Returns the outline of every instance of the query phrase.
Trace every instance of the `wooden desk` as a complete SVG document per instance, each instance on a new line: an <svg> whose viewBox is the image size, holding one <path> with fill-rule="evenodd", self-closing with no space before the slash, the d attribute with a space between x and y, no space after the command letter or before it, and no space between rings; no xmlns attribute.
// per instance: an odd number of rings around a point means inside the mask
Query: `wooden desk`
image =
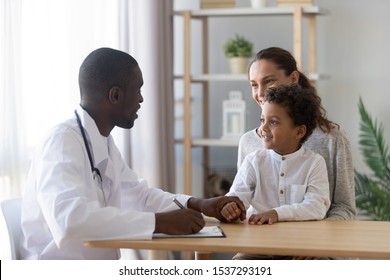
<svg viewBox="0 0 390 280"><path fill-rule="evenodd" d="M253 226L246 223L232 224L220 224L226 234L226 238L164 238L149 240L112 240L86 241L85 246L108 248L122 248L204 252L197 255L197 259L210 259L213 252L237 252L263 254L298 256L316 256L348 258L379 259L390 259L390 222L362 221L311 221L309 222L282 222L271 225L265 225Z"/></svg>

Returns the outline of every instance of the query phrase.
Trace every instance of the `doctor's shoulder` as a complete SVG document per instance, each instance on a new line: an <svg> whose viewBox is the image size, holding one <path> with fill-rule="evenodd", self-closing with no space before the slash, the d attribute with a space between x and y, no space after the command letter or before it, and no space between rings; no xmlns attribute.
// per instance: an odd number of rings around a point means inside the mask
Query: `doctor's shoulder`
<svg viewBox="0 0 390 280"><path fill-rule="evenodd" d="M64 146L78 144L82 145L82 139L80 130L78 129L77 122L70 119L55 125L47 131L40 142L41 148L53 146Z"/></svg>

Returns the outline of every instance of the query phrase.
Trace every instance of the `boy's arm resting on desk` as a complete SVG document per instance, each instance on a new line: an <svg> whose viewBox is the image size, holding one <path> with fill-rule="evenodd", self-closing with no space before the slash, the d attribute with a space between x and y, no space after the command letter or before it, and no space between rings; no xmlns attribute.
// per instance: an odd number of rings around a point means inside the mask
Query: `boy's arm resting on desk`
<svg viewBox="0 0 390 280"><path fill-rule="evenodd" d="M245 220L246 216L246 210L244 205L241 200L237 197L233 196L221 196L207 199L203 199L192 197L188 200L187 206L204 214L210 217L214 217L221 221L226 222L226 219L222 216L221 212L224 206L231 202L235 202L241 211L240 220Z"/></svg>

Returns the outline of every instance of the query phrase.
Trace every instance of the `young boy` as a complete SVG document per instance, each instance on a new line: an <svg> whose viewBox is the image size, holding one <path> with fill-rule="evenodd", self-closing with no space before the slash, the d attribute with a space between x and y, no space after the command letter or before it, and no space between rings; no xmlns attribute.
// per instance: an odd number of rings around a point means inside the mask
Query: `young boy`
<svg viewBox="0 0 390 280"><path fill-rule="evenodd" d="M321 101L317 95L311 93L309 89L302 89L298 84L291 84L268 89L262 109L260 130L265 149L260 149L248 154L237 173L230 190L226 196L238 196L243 202L247 210L247 215L249 224L257 225L266 223L270 224L282 221L320 220L324 218L330 205L328 176L325 161L321 156L302 147L302 143L310 136L317 124ZM234 202L227 204L220 213L229 221L237 219L241 212Z"/></svg>

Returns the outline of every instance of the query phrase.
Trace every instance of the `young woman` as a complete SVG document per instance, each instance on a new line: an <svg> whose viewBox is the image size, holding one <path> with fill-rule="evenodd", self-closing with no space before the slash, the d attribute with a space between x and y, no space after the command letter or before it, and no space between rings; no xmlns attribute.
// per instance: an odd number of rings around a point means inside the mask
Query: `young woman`
<svg viewBox="0 0 390 280"><path fill-rule="evenodd" d="M356 215L354 181L354 176L351 152L349 142L343 130L336 124L327 119L325 109L321 106L321 113L317 120L317 126L311 135L303 145L307 149L315 152L323 156L327 166L331 204L326 216L327 219L342 220L354 219ZM288 51L275 47L271 47L258 52L249 67L248 76L252 90L252 98L262 107L264 102L266 90L273 87L284 84L298 84L303 88L312 89L313 94L317 95L315 88L311 85L307 77L297 69L295 58ZM240 140L238 151L238 167L243 163L245 156L259 148L263 147L263 142L260 135L260 130L257 128L244 134Z"/></svg>

